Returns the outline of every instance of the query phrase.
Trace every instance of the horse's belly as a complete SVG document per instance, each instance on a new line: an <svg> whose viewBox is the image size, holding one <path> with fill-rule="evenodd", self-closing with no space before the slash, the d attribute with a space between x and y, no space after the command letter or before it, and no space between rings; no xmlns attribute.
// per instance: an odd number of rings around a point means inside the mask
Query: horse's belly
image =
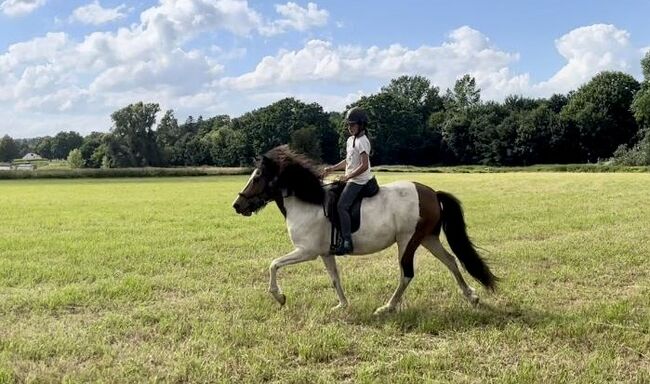
<svg viewBox="0 0 650 384"><path fill-rule="evenodd" d="M388 247L402 237L410 238L414 232L419 218L419 204L417 192L413 183L407 182L398 182L382 187L380 194L373 198L364 200L362 204L360 229L353 234L354 254L365 254L377 252Z"/></svg>

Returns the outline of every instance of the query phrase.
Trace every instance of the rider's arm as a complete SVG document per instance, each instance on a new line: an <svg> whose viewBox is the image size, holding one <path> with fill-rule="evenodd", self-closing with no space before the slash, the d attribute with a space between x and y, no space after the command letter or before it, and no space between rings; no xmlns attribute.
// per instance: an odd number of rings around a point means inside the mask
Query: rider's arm
<svg viewBox="0 0 650 384"><path fill-rule="evenodd" d="M365 152L361 153L361 164L348 175L344 177L346 180L357 176L361 174L366 171L369 167L369 158L368 153Z"/></svg>
<svg viewBox="0 0 650 384"><path fill-rule="evenodd" d="M330 172L342 170L345 170L346 166L346 161L345 159L332 166L326 167L325 166L325 171L329 173Z"/></svg>

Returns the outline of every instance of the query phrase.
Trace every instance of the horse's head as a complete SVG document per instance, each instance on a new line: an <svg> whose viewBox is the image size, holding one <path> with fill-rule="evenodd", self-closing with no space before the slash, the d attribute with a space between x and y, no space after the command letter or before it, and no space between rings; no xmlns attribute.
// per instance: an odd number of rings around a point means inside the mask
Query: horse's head
<svg viewBox="0 0 650 384"><path fill-rule="evenodd" d="M248 216L264 207L268 203L276 198L278 191L277 184L279 167L275 162L266 156L262 156L261 162L260 160L257 166L252 173L244 189L239 193L237 199L233 202L233 207L238 214Z"/></svg>

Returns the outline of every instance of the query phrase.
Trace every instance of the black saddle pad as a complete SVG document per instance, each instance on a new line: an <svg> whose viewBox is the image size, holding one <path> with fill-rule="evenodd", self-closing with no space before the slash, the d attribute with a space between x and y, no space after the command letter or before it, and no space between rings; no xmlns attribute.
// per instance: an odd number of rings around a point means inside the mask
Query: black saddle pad
<svg viewBox="0 0 650 384"><path fill-rule="evenodd" d="M337 207L339 198L346 184L342 182L336 182L325 187L326 193L325 212L330 221L337 230L340 230L340 225ZM379 187L374 177L365 185L349 209L351 220L351 229L352 233L356 232L360 227L360 215L362 199L365 197L371 197L377 194L379 190Z"/></svg>

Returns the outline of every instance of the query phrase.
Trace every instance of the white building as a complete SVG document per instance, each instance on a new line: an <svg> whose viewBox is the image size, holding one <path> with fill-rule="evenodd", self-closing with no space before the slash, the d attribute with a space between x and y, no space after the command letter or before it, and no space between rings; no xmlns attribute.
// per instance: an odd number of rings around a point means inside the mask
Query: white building
<svg viewBox="0 0 650 384"><path fill-rule="evenodd" d="M26 160L39 160L43 158L39 155L35 153L28 153L21 159Z"/></svg>

